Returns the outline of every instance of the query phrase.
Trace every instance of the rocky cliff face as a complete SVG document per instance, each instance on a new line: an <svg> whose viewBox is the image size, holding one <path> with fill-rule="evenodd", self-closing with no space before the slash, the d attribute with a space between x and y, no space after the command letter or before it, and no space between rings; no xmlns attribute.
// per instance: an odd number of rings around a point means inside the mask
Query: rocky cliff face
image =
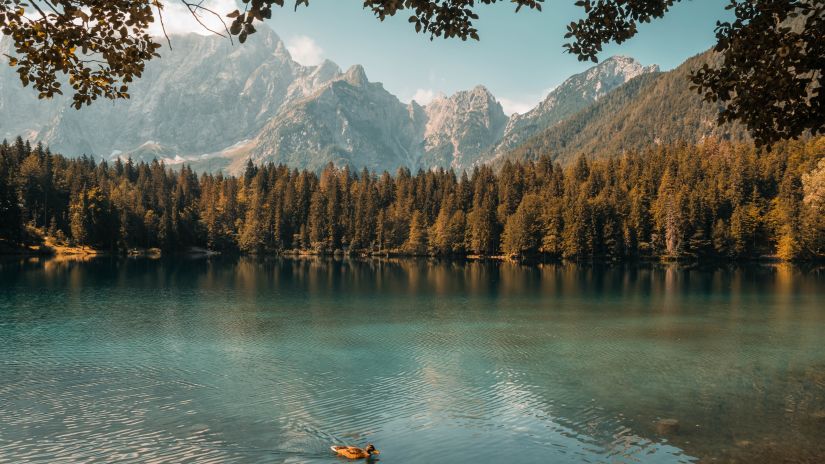
<svg viewBox="0 0 825 464"><path fill-rule="evenodd" d="M484 86L478 86L471 90L458 92L450 97L439 97L425 107L427 120L423 137L423 148L424 154L420 162L423 167L437 166L459 170L471 167L481 155L487 152L503 136L508 120L500 104Z"/></svg>
<svg viewBox="0 0 825 464"><path fill-rule="evenodd" d="M414 167L421 155L417 137L418 131L416 113L383 88L382 84L369 82L362 66L353 66L345 73L326 83L313 93L289 106L264 126L251 145L249 155L254 162L282 163L301 168L320 169L329 162L380 171L386 170L393 172L400 166Z"/></svg>

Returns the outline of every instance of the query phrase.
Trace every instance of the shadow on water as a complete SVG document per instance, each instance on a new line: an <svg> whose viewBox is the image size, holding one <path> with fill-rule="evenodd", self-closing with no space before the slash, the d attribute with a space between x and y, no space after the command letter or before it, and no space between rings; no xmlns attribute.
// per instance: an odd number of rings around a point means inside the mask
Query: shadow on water
<svg viewBox="0 0 825 464"><path fill-rule="evenodd" d="M386 462L437 459L447 462L497 462L517 456L521 462L823 462L825 453L825 270L784 265L685 267L655 264L604 266L398 259L212 257L151 260L102 258L91 260L3 259L0 268L0 461L40 456L41 460L78 456L103 462L116 458L237 462L330 462L328 444L376 442ZM665 418L678 420L678 431L664 431L656 424Z"/></svg>

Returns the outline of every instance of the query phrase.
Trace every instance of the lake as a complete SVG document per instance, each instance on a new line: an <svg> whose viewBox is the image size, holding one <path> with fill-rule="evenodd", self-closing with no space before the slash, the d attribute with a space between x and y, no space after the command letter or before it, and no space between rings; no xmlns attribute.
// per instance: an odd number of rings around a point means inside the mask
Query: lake
<svg viewBox="0 0 825 464"><path fill-rule="evenodd" d="M201 258L68 261L6 258L0 261L0 463L43 462L236 462L341 463L329 450L330 444L376 444L383 463L433 462L456 463L553 463L822 462L825 458L825 269L780 265L692 268L658 264L608 267L410 260ZM660 420L678 420L678 430L662 430Z"/></svg>

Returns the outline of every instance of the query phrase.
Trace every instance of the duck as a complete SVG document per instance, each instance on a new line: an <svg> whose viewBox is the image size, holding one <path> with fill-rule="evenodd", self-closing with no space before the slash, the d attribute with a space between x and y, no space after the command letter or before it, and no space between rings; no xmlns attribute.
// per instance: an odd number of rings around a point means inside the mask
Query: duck
<svg viewBox="0 0 825 464"><path fill-rule="evenodd" d="M364 449L353 446L331 446L331 450L340 456L350 459L368 459L375 455L381 454L372 444L368 444Z"/></svg>

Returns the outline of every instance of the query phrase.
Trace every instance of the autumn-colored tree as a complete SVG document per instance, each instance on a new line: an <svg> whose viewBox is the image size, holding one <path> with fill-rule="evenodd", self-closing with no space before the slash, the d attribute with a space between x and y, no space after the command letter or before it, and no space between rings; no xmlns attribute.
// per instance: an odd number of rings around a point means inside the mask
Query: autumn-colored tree
<svg viewBox="0 0 825 464"><path fill-rule="evenodd" d="M490 256L498 252L499 226L496 210L496 194L494 185L491 181L492 173L489 168L485 167L475 176L475 190L472 209L468 216L468 227L470 235L470 248L473 253L484 256Z"/></svg>
<svg viewBox="0 0 825 464"><path fill-rule="evenodd" d="M537 253L542 243L542 225L540 221L541 209L541 200L537 194L529 194L524 196L516 211L507 219L502 236L502 250L506 255L529 256Z"/></svg>
<svg viewBox="0 0 825 464"><path fill-rule="evenodd" d="M412 217L410 224L408 238L403 247L404 251L409 254L417 256L423 255L427 253L428 242L426 221L423 214L418 211L414 211Z"/></svg>
<svg viewBox="0 0 825 464"><path fill-rule="evenodd" d="M90 223L87 212L88 207L85 193L81 192L70 205L70 210L71 218L70 223L72 239L79 244L88 244L89 236Z"/></svg>
<svg viewBox="0 0 825 464"><path fill-rule="evenodd" d="M810 255L817 257L825 256L825 156L812 171L803 175L802 180L804 196L803 201L804 206L801 211L802 230L804 234L801 238L800 246L804 246Z"/></svg>

